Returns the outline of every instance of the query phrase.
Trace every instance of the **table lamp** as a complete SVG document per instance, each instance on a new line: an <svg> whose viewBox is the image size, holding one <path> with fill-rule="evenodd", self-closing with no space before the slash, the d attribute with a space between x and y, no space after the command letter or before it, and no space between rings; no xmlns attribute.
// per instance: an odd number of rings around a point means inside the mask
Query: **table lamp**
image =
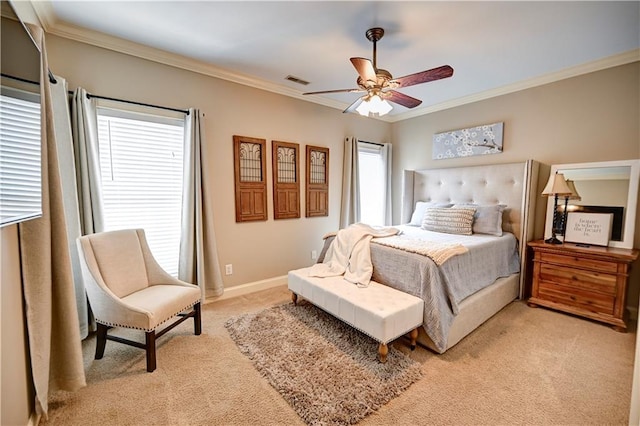
<svg viewBox="0 0 640 426"><path fill-rule="evenodd" d="M563 244L556 236L556 225L558 218L558 213L557 208L559 196L563 196L570 197L573 193L566 181L563 174L557 172L554 174L550 175L549 179L541 195L546 196L553 196L554 198L553 218L552 227L552 236L545 241L546 243L553 244Z"/></svg>

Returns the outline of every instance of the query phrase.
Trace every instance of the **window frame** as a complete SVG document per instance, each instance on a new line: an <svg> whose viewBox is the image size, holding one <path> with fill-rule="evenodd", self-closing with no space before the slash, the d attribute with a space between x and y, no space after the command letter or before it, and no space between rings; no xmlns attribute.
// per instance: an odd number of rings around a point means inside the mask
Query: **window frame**
<svg viewBox="0 0 640 426"><path fill-rule="evenodd" d="M105 231L126 228L144 228L150 248L155 258L168 273L177 277L179 268L179 253L180 247L182 214L184 198L184 168L186 116L177 112L153 109L141 106L118 103L112 101L99 99L96 106L99 139L101 134L101 118L112 118L138 121L155 124L175 126L172 142L158 144L162 139L158 139L153 142L159 150L145 150L149 155L145 159L153 162L155 156L165 154L167 149L178 152L179 170L175 169L177 162L171 167L171 160L166 160L162 163L165 171L161 173L141 174L138 178L143 179L146 185L167 188L161 183L153 182L144 178L157 176L166 180L168 176L173 176L171 190L174 196L170 202L173 213L155 221L150 221L133 215L130 224L111 226L106 210L104 213ZM155 235L159 235L160 221L176 225L170 232L171 243L164 244L156 243ZM113 162L114 157L110 157L109 167L128 167L129 174L134 167L126 160L122 161L122 165L116 166ZM105 173L111 173L105 170L101 170L103 205L105 205ZM101 168L103 163L102 152L104 141L99 140L99 148ZM131 138L136 143L144 143L148 134L138 135L142 140ZM135 194L135 191L119 193L122 197L114 200L126 199L128 195ZM110 151L114 142L110 134L109 147ZM180 176L179 185L175 184L176 176ZM127 209L123 208L120 212L126 215ZM120 191L115 185L111 190ZM162 133L162 138L166 137L167 133ZM146 208L152 202L144 204ZM148 192L156 195L160 193ZM162 205L161 201L155 201Z"/></svg>

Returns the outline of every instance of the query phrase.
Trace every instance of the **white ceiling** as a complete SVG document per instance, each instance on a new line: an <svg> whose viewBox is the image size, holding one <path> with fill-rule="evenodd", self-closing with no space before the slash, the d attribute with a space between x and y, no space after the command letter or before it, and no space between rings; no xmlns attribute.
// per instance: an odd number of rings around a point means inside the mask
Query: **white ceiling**
<svg viewBox="0 0 640 426"><path fill-rule="evenodd" d="M640 59L640 1L616 2L481 2L382 1L372 2L340 1L230 1L84 1L49 0L30 2L47 32L115 49L212 75L334 107L344 109L360 95L355 93L302 96L303 91L356 88L357 73L349 61L350 56L372 58L372 43L365 38L367 28L379 26L385 30L385 36L377 44L378 67L386 69L398 77L448 64L456 70L451 78L400 89L403 93L421 99L424 103L413 110L396 105L387 120L395 121L456 105ZM288 74L310 82L307 87L284 80Z"/></svg>

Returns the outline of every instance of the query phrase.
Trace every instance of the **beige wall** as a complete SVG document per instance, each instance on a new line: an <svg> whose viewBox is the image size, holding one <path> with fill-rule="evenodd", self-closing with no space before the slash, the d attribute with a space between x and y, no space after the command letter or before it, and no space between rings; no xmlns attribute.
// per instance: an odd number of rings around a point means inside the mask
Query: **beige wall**
<svg viewBox="0 0 640 426"><path fill-rule="evenodd" d="M159 64L61 38L51 36L47 39L49 63L52 71L68 79L70 90L80 86L95 94L181 108L196 107L205 113L207 151L206 164L211 173L211 187L210 198L213 208L219 255L221 265L233 264L233 276L224 276L225 288L284 275L288 270L312 264L311 251L321 249L322 234L337 229L339 221L343 140L346 135L357 135L368 140L384 142L389 141L390 125L333 109ZM268 170L269 196L268 200L269 220L265 222L235 223L232 135L267 138L269 152L271 140L300 143L302 154L306 144L330 147L329 198L329 217L304 218L304 194L302 194L302 218L273 221L270 159Z"/></svg>
<svg viewBox="0 0 640 426"><path fill-rule="evenodd" d="M393 125L392 140L394 144L394 189L400 188L402 169L459 166L520 161L531 158L549 165L640 158L640 96L640 62L589 74L451 109L399 122ZM498 121L504 121L504 151L500 154L446 160L431 160L432 134ZM394 206L399 209L399 191L395 190Z"/></svg>

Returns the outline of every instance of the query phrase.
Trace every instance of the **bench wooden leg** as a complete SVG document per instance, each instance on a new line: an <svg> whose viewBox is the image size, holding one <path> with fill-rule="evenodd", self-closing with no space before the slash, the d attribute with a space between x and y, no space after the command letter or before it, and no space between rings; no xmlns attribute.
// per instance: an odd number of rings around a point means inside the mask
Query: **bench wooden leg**
<svg viewBox="0 0 640 426"><path fill-rule="evenodd" d="M291 298L295 306L296 304L297 306L297 299L298 297L296 293L292 292L291 294Z"/></svg>
<svg viewBox="0 0 640 426"><path fill-rule="evenodd" d="M413 352L414 351L416 347L416 343L418 335L418 328L414 328L410 333L410 348Z"/></svg>
<svg viewBox="0 0 640 426"><path fill-rule="evenodd" d="M387 344L383 343L380 343L378 351L379 357L379 361L382 363L386 363L387 360L388 350Z"/></svg>

